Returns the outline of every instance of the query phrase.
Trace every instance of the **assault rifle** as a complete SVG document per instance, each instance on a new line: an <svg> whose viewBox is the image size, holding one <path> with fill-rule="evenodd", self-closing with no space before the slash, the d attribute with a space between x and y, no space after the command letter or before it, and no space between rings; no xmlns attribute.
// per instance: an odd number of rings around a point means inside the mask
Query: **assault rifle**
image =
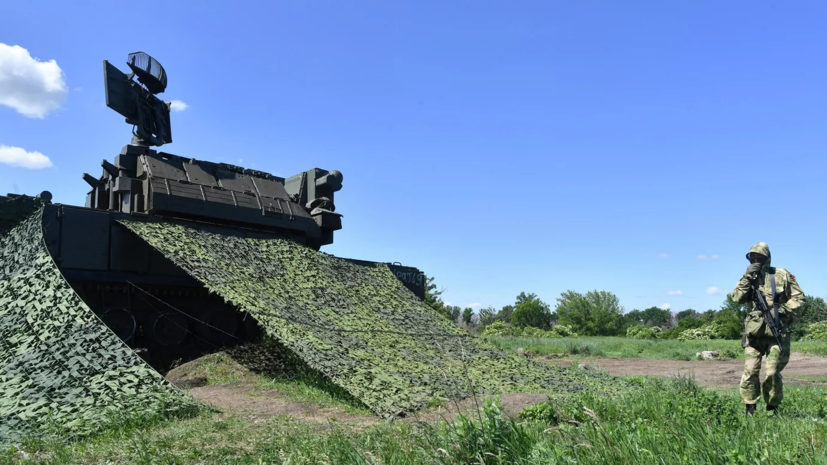
<svg viewBox="0 0 827 465"><path fill-rule="evenodd" d="M751 287L752 300L755 302L757 309L761 311L764 322L770 329L782 353L783 349L779 335L777 306L775 309L775 319L769 309L764 295L758 290L757 281L754 281Z"/></svg>

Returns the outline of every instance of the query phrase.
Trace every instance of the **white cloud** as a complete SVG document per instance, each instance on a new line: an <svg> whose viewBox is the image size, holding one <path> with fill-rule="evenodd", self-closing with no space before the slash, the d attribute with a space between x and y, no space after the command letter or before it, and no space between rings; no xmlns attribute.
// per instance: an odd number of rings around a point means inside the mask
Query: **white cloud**
<svg viewBox="0 0 827 465"><path fill-rule="evenodd" d="M39 152L28 152L18 147L11 147L4 145L0 145L0 162L6 165L17 166L23 168L27 168L35 170L43 168L48 168L52 166L52 161L45 155Z"/></svg>
<svg viewBox="0 0 827 465"><path fill-rule="evenodd" d="M28 152L22 148L0 145L0 163L30 169L40 169L54 166L49 158L41 153L36 151L32 152Z"/></svg>
<svg viewBox="0 0 827 465"><path fill-rule="evenodd" d="M712 255L710 258L713 260L715 260L719 258L719 256L717 255Z"/></svg>
<svg viewBox="0 0 827 465"><path fill-rule="evenodd" d="M709 257L705 255L700 255L697 257L699 261L700 260L705 261L709 259Z"/></svg>
<svg viewBox="0 0 827 465"><path fill-rule="evenodd" d="M475 302L473 303L467 304L466 307L475 308L481 307L482 305L481 303Z"/></svg>
<svg viewBox="0 0 827 465"><path fill-rule="evenodd" d="M671 290L666 293L669 296L679 296L683 295L682 291L678 289L673 291Z"/></svg>
<svg viewBox="0 0 827 465"><path fill-rule="evenodd" d="M43 62L31 56L28 50L17 45L10 46L0 42L0 104L14 109L19 113L29 118L43 118L49 113L58 109L65 101L68 91L64 78L64 73L54 60Z"/></svg>
<svg viewBox="0 0 827 465"><path fill-rule="evenodd" d="M170 107L171 111L180 112L186 110L188 107L188 105L182 101L178 100L174 100L170 102Z"/></svg>
<svg viewBox="0 0 827 465"><path fill-rule="evenodd" d="M666 253L661 253L657 255L659 256L657 257L662 258L667 258L670 256Z"/></svg>
<svg viewBox="0 0 827 465"><path fill-rule="evenodd" d="M665 303L661 305L658 307L665 310L669 310L671 307L669 303Z"/></svg>
<svg viewBox="0 0 827 465"><path fill-rule="evenodd" d="M708 287L705 292L708 294L713 295L720 295L724 293L716 287L714 286L710 286L712 287Z"/></svg>

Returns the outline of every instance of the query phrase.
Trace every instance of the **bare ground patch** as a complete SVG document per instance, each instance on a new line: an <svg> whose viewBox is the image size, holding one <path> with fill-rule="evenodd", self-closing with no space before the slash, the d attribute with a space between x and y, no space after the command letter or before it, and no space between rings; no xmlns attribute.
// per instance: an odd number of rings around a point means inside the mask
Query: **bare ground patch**
<svg viewBox="0 0 827 465"><path fill-rule="evenodd" d="M649 376L672 377L679 375L694 375L695 379L699 384L709 386L720 386L737 385L740 381L744 365L743 360L703 361L683 361L631 358L596 358L586 363L603 368L607 373L617 376ZM783 369L782 374L786 383L794 384L827 385L827 383L809 380L800 377L818 377L827 375L827 358L805 355L794 351L787 366ZM555 357L542 358L546 363L561 366L581 363ZM765 375L765 359L762 363L761 380Z"/></svg>
<svg viewBox="0 0 827 465"><path fill-rule="evenodd" d="M294 401L279 392L263 388L247 382L237 382L228 384L204 386L191 388L189 392L195 398L226 413L253 421L264 420L274 417L286 416L296 420L311 423L326 423L331 421L365 426L377 423L379 418L372 416L352 414L338 407L323 407L308 403Z"/></svg>

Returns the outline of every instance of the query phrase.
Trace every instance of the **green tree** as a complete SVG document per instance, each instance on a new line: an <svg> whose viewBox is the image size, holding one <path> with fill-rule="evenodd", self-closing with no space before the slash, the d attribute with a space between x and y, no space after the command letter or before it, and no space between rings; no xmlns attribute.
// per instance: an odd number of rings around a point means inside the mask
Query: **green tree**
<svg viewBox="0 0 827 465"><path fill-rule="evenodd" d="M472 322L473 313L473 309L469 307L466 307L462 312L462 318L465 323L465 324L470 326Z"/></svg>
<svg viewBox="0 0 827 465"><path fill-rule="evenodd" d="M731 294L727 294L720 311L729 311L733 312L738 315L743 319L750 310L749 302L742 303L738 303L733 300ZM708 314L713 311L710 311L705 312ZM714 314L712 316L714 319Z"/></svg>
<svg viewBox="0 0 827 465"><path fill-rule="evenodd" d="M548 305L542 301L534 293L526 295L523 291L518 297L511 319L511 323L516 327L531 327L543 329L549 329L551 324L551 312Z"/></svg>
<svg viewBox="0 0 827 465"><path fill-rule="evenodd" d="M659 327L663 328L671 326L672 314L669 310L653 306L646 309L641 312L642 324L648 327Z"/></svg>
<svg viewBox="0 0 827 465"><path fill-rule="evenodd" d="M458 306L444 305L444 313L449 320L455 323L458 323L462 313L462 309Z"/></svg>
<svg viewBox="0 0 827 465"><path fill-rule="evenodd" d="M486 326L491 324L496 321L497 315L497 311L494 307L490 306L485 308L484 308L479 311L479 322L480 326Z"/></svg>
<svg viewBox="0 0 827 465"><path fill-rule="evenodd" d="M497 320L506 322L510 324L512 315L514 310L514 306L510 305L504 305L497 314Z"/></svg>
<svg viewBox="0 0 827 465"><path fill-rule="evenodd" d="M699 314L698 313L698 312L692 309L687 309L676 313L675 318L678 323L683 319L687 317L693 317L697 318Z"/></svg>
<svg viewBox="0 0 827 465"><path fill-rule="evenodd" d="M571 326L574 331L581 335L601 335L605 336L618 335L625 330L623 310L616 295L606 291L589 291L584 295L570 290L562 293L561 297L557 299L556 311L558 315L558 323Z"/></svg>
<svg viewBox="0 0 827 465"><path fill-rule="evenodd" d="M425 304L441 314L445 315L449 319L451 314L446 310L444 302L441 300L441 296L445 289L438 290L436 285L434 282L434 277L426 275L425 296Z"/></svg>
<svg viewBox="0 0 827 465"><path fill-rule="evenodd" d="M674 327L661 333L659 337L663 339L675 339L684 331L689 329L700 328L709 322L707 320L699 316L685 316L679 320L677 325Z"/></svg>
<svg viewBox="0 0 827 465"><path fill-rule="evenodd" d="M823 298L806 295L803 306L797 311L796 319L800 325L809 324L827 320L827 304Z"/></svg>
<svg viewBox="0 0 827 465"><path fill-rule="evenodd" d="M744 317L735 310L733 309L723 309L717 313L713 321L718 328L718 333L721 338L726 339L740 339L742 336L744 328Z"/></svg>

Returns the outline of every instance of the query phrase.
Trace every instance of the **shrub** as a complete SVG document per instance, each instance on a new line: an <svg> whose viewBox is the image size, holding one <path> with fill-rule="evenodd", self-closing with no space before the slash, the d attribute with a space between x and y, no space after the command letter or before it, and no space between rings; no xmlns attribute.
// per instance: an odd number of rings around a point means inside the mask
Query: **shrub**
<svg viewBox="0 0 827 465"><path fill-rule="evenodd" d="M558 415L552 403L550 402L542 402L537 404L531 405L523 409L519 414L520 418L527 421L531 421L543 423L550 425L556 425L559 421Z"/></svg>
<svg viewBox="0 0 827 465"><path fill-rule="evenodd" d="M804 337L803 335L802 340L817 341L827 341L827 321L822 321L820 322L811 324L806 327Z"/></svg>
<svg viewBox="0 0 827 465"><path fill-rule="evenodd" d="M507 323L503 321L495 321L495 322L485 327L481 334L488 336L511 336L515 335L515 329L513 328Z"/></svg>
<svg viewBox="0 0 827 465"><path fill-rule="evenodd" d="M568 325L555 325L550 332L554 335L548 337L577 337L579 334L575 333L572 327Z"/></svg>
<svg viewBox="0 0 827 465"><path fill-rule="evenodd" d="M544 330L530 326L521 328L511 326L502 321L498 321L484 328L482 332L483 336L506 336L521 337L546 338L578 337L577 335L569 326L563 325L558 325L549 330Z"/></svg>
<svg viewBox="0 0 827 465"><path fill-rule="evenodd" d="M627 338L638 339L656 339L662 330L658 327L648 327L644 325L634 325L627 328L626 335Z"/></svg>
<svg viewBox="0 0 827 465"><path fill-rule="evenodd" d="M718 325L714 323L711 323L700 328L689 329L682 332L677 339L682 341L691 340L700 340L719 339L721 338Z"/></svg>
<svg viewBox="0 0 827 465"><path fill-rule="evenodd" d="M707 323L700 317L686 316L679 321L677 326L663 332L658 336L662 339L676 339L684 332L690 329L700 328Z"/></svg>

